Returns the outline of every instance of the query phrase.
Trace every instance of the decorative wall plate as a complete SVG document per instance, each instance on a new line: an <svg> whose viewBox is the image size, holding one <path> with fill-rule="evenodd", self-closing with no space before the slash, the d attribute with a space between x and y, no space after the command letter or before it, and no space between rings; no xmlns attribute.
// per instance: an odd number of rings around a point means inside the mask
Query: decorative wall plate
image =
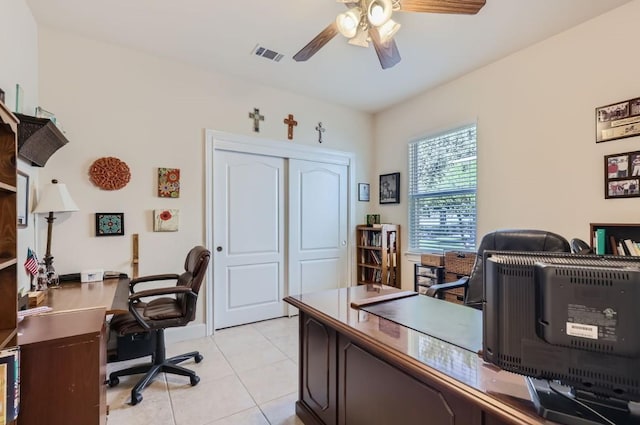
<svg viewBox="0 0 640 425"><path fill-rule="evenodd" d="M119 159L114 157L104 157L96 160L91 166L89 172L91 180L94 184L104 190L117 190L126 186L130 180L131 175L130 170L127 164Z"/></svg>

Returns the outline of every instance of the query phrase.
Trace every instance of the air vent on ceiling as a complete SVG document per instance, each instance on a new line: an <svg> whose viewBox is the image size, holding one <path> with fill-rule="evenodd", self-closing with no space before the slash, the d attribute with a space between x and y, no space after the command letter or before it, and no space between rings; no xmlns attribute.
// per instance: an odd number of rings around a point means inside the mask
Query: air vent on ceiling
<svg viewBox="0 0 640 425"><path fill-rule="evenodd" d="M284 57L284 55L262 46L258 44L254 48L251 53L273 61L278 62Z"/></svg>

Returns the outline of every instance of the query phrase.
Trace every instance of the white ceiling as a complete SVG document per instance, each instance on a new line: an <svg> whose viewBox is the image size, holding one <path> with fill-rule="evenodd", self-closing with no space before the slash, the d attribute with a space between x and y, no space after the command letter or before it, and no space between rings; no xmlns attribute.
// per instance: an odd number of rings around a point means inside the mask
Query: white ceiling
<svg viewBox="0 0 640 425"><path fill-rule="evenodd" d="M307 62L296 62L290 58L345 9L345 5L331 0L159 0L26 0L38 23L190 63L213 71L240 77L262 84L370 112L380 111L415 94L453 79L630 1L626 0L488 0L477 15L455 15L397 12L393 18L403 25L395 38L403 61L391 69L382 70L372 45L367 49L351 45L339 34ZM250 54L257 43L286 56L278 63Z"/></svg>

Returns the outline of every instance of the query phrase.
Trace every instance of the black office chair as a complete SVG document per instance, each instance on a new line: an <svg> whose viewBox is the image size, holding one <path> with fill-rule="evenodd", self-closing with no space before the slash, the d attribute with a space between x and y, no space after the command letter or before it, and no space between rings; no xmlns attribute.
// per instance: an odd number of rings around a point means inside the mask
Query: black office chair
<svg viewBox="0 0 640 425"><path fill-rule="evenodd" d="M593 254L593 249L584 241L578 238L573 238L570 242L571 252L577 254Z"/></svg>
<svg viewBox="0 0 640 425"><path fill-rule="evenodd" d="M570 252L570 246L568 241L560 235L548 231L519 229L517 230L498 230L487 234L482 238L470 276L462 278L455 282L433 285L428 288L426 295L439 298L444 298L444 290L464 287L464 304L482 310L483 294L483 255L485 250L539 252L543 251L560 252Z"/></svg>
<svg viewBox="0 0 640 425"><path fill-rule="evenodd" d="M119 384L119 376L123 376L143 373L146 375L131 390L131 404L135 405L142 401L141 391L161 372L171 373L190 377L191 386L197 385L200 379L194 372L177 364L193 357L197 364L204 358L196 351L169 358L166 358L164 332L165 328L184 326L194 319L198 294L210 260L210 251L201 246L196 246L189 251L185 261L185 271L180 274L165 274L140 277L130 281L129 313L114 316L110 325L111 330L121 336L130 335L153 334L155 345L151 363L139 365L110 373L108 384L112 387ZM134 287L141 282L163 281L170 280L177 283L173 286L144 290L136 292ZM141 301L150 297L156 297L148 302Z"/></svg>

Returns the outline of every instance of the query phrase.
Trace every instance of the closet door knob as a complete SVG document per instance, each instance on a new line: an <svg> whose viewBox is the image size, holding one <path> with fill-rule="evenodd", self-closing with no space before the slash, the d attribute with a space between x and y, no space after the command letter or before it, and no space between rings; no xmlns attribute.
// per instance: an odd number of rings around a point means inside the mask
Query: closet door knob
<svg viewBox="0 0 640 425"><path fill-rule="evenodd" d="M222 251L222 247L220 246L219 245L216 249L217 252L221 252Z"/></svg>

